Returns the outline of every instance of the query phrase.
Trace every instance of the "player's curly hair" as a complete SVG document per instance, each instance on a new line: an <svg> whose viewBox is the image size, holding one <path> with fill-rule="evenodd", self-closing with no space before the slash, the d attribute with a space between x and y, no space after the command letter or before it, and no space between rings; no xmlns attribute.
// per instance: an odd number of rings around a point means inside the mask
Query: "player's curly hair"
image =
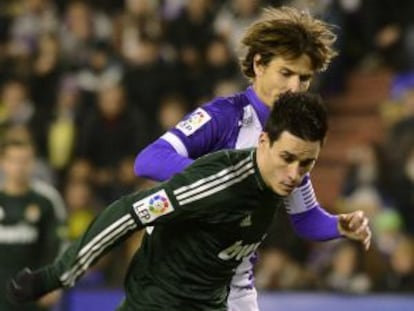
<svg viewBox="0 0 414 311"><path fill-rule="evenodd" d="M265 8L261 19L248 27L241 41L241 48L245 54L240 60L240 64L243 74L248 78L254 78L255 76L253 65L255 55L261 55L260 63L266 65L276 56L282 56L288 59L294 59L304 54L310 56L314 71L321 71L325 70L332 59L337 53L333 46L337 38L332 30L334 26L311 16L310 14L291 7L282 6L278 8Z"/></svg>

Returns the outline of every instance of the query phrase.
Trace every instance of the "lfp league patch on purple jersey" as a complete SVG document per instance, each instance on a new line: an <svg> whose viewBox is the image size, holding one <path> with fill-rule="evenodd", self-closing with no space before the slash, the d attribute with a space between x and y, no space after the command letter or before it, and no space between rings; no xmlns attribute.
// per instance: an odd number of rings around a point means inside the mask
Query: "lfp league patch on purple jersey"
<svg viewBox="0 0 414 311"><path fill-rule="evenodd" d="M136 214L142 223L142 224L146 224L151 222L155 220L159 217L170 213L174 211L174 208L165 190L161 190L157 192L134 203L133 202L133 207Z"/></svg>
<svg viewBox="0 0 414 311"><path fill-rule="evenodd" d="M176 128L180 130L184 135L189 136L195 132L205 124L209 121L211 120L211 116L203 109L202 108L198 108L192 113L191 113L187 119L182 121L177 124Z"/></svg>

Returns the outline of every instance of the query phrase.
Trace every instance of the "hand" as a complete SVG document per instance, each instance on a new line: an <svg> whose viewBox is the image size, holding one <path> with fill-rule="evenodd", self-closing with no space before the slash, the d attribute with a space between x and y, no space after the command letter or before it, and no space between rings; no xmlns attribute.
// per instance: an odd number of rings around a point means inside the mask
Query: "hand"
<svg viewBox="0 0 414 311"><path fill-rule="evenodd" d="M346 237L353 240L361 241L364 246L365 250L368 250L370 246L372 234L368 224L369 224L368 218L365 215L363 211L356 211L351 213L345 214L340 214L338 221L338 229L341 234Z"/></svg>
<svg viewBox="0 0 414 311"><path fill-rule="evenodd" d="M8 281L6 288L6 295L9 301L15 304L28 302L36 300L42 296L47 292L43 290L42 282L39 273L31 271L29 268L25 268L17 273L15 277Z"/></svg>

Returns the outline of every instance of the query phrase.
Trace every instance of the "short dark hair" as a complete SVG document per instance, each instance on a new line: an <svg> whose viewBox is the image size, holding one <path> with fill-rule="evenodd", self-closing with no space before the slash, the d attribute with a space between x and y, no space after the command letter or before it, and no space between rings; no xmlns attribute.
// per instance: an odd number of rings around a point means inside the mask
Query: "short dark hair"
<svg viewBox="0 0 414 311"><path fill-rule="evenodd" d="M269 118L265 126L265 131L268 134L271 144L279 138L282 132L286 131L306 141L319 141L323 144L328 128L327 111L322 98L318 95L307 92L288 92L281 95L275 102Z"/></svg>

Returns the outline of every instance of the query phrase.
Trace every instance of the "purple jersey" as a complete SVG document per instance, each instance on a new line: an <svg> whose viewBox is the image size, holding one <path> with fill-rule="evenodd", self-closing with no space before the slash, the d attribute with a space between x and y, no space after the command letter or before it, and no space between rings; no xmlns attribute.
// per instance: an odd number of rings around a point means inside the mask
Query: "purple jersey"
<svg viewBox="0 0 414 311"><path fill-rule="evenodd" d="M177 126L166 133L159 139L140 153L136 159L135 170L137 175L161 181L169 178L189 165L192 160L211 152L226 149L237 149L248 148L256 146L261 132L270 113L270 109L258 97L251 86L246 91L227 97L217 98L187 115ZM306 176L300 186L291 193L285 200L286 209L290 216L293 225L297 233L302 237L314 240L325 240L339 237L336 217L325 212L319 205L316 199L310 178ZM238 267L232 281L232 287L244 288L253 286L252 270L254 262L253 258L245 258Z"/></svg>

